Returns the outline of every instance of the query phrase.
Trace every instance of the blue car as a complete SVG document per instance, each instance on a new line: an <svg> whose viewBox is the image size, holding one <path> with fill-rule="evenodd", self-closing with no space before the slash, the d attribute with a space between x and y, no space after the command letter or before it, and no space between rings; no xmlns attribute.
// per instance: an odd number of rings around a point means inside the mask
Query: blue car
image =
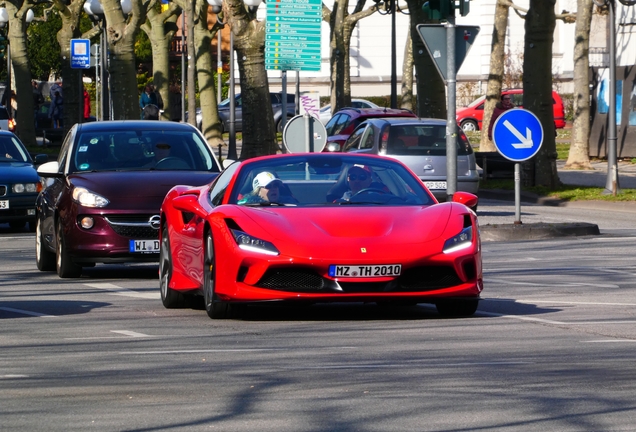
<svg viewBox="0 0 636 432"><path fill-rule="evenodd" d="M35 231L35 205L38 194L42 189L42 185L34 164L40 164L46 162L49 157L45 154L37 155L34 161L24 145L14 133L0 129L0 223L8 223L12 229L22 229L28 222L30 231Z"/></svg>

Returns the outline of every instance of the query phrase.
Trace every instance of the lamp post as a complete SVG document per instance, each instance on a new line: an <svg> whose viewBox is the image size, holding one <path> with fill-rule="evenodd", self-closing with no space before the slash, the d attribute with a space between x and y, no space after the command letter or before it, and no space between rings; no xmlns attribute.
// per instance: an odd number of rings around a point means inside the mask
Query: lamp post
<svg viewBox="0 0 636 432"><path fill-rule="evenodd" d="M397 71L396 48L396 14L399 12L407 15L409 14L399 7L398 0L384 0L385 7L383 12L379 7L378 12L383 15L391 14L391 108L397 108ZM380 0L373 0L378 4L382 1Z"/></svg>
<svg viewBox="0 0 636 432"><path fill-rule="evenodd" d="M101 100L101 108L102 120L109 120L111 117L112 107L109 82L109 74L108 67L109 59L108 42L106 28L106 20L103 8L99 0L86 0L84 4L84 9L94 22L102 22L102 33L100 36L100 47L101 51L99 57L101 62L100 73L101 91L102 95ZM132 12L132 0L120 0L122 11L126 16Z"/></svg>
<svg viewBox="0 0 636 432"><path fill-rule="evenodd" d="M229 134L228 153L227 158L234 160L238 158L236 145L235 120L235 105L236 99L235 95L234 56L234 37L232 31L230 31L230 56L229 65L230 73L229 82L230 82L228 95L230 105L229 122ZM222 9L222 0L207 0L212 7L214 13L218 15ZM245 5L252 10L257 9L262 0L244 0ZM219 21L220 25L225 25L225 23Z"/></svg>

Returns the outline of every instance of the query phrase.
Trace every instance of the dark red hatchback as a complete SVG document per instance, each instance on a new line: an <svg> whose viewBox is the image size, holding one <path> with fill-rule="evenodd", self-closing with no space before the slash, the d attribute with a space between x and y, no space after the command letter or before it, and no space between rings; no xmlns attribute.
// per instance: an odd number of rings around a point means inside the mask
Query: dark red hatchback
<svg viewBox="0 0 636 432"><path fill-rule="evenodd" d="M325 126L327 133L327 140L322 152L341 152L345 142L357 126L367 119L372 118L399 117L417 117L412 111L404 109L378 108L343 108L333 115L329 122Z"/></svg>
<svg viewBox="0 0 636 432"><path fill-rule="evenodd" d="M39 175L46 180L46 186L36 200L36 266L43 271L57 270L59 277L80 277L83 266L92 266L96 263L145 262L159 262L159 247L160 207L167 192L175 185L202 185L211 182L221 170L214 154L201 134L195 127L185 123L141 121L108 121L74 125L62 145L58 160L41 165L38 169Z"/></svg>

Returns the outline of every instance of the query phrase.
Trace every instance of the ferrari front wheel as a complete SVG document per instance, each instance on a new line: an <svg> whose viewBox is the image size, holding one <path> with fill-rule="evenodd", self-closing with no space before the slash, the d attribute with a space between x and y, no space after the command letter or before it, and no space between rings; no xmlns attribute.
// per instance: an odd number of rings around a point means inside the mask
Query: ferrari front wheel
<svg viewBox="0 0 636 432"><path fill-rule="evenodd" d="M161 297L164 307L168 309L182 307L184 303L184 295L173 290L168 286L172 275L172 260L167 227L163 227L162 236L160 251L160 256L159 273Z"/></svg>
<svg viewBox="0 0 636 432"><path fill-rule="evenodd" d="M436 304L436 308L438 312L441 315L445 317L465 317L472 316L476 312L478 305L478 300L476 299L474 300L452 300L440 302Z"/></svg>
<svg viewBox="0 0 636 432"><path fill-rule="evenodd" d="M230 306L228 303L219 301L216 297L215 293L216 279L215 257L213 239L210 233L207 233L205 241L204 270L204 299L206 311L208 315L211 319L221 319L228 318L230 314Z"/></svg>

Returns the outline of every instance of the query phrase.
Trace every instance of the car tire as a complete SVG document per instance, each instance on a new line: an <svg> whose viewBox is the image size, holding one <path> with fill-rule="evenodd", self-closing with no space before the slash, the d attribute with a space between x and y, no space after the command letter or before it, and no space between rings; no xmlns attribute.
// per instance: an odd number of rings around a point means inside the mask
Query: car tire
<svg viewBox="0 0 636 432"><path fill-rule="evenodd" d="M82 268L80 265L74 263L69 255L64 237L61 223L58 222L57 229L56 265L57 274L61 278L78 278L81 276Z"/></svg>
<svg viewBox="0 0 636 432"><path fill-rule="evenodd" d="M203 289L204 293L204 302L207 315L212 319L224 319L230 316L231 305L226 302L222 302L217 299L215 294L216 282L216 264L212 234L208 232L205 237L204 254L204 285Z"/></svg>
<svg viewBox="0 0 636 432"><path fill-rule="evenodd" d="M41 271L56 271L56 257L55 253L46 250L44 243L43 235L41 227L41 222L39 218L36 223L36 262L37 268Z"/></svg>
<svg viewBox="0 0 636 432"><path fill-rule="evenodd" d="M472 316L476 312L478 305L478 300L452 300L440 302L436 304L436 308L439 314L445 317L465 317Z"/></svg>
<svg viewBox="0 0 636 432"><path fill-rule="evenodd" d="M478 123L474 120L465 120L461 122L461 127L464 132L468 132L479 131Z"/></svg>
<svg viewBox="0 0 636 432"><path fill-rule="evenodd" d="M159 271L161 298L163 304L165 308L170 309L183 307L185 303L185 295L170 288L169 285L171 279L173 268L169 237L167 228L164 226L162 233L162 237L160 251L160 256Z"/></svg>

